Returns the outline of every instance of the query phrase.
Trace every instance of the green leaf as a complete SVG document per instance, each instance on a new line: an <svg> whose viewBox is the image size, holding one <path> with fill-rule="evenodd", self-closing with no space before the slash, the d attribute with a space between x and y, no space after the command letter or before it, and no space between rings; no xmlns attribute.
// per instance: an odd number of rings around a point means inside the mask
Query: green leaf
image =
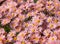
<svg viewBox="0 0 60 44"><path fill-rule="evenodd" d="M9 25L8 24L4 26L4 30L8 33L9 33L11 29Z"/></svg>
<svg viewBox="0 0 60 44"><path fill-rule="evenodd" d="M35 3L39 0L34 0L34 4Z"/></svg>
<svg viewBox="0 0 60 44"><path fill-rule="evenodd" d="M15 44L13 42L10 44Z"/></svg>
<svg viewBox="0 0 60 44"><path fill-rule="evenodd" d="M26 2L28 0L23 0Z"/></svg>
<svg viewBox="0 0 60 44"><path fill-rule="evenodd" d="M1 25L1 21L0 23L0 27L3 28L4 28L4 29L7 33L10 32L11 28L10 28L9 24L8 24L4 26Z"/></svg>
<svg viewBox="0 0 60 44"><path fill-rule="evenodd" d="M16 37L19 33L18 31L16 34Z"/></svg>
<svg viewBox="0 0 60 44"><path fill-rule="evenodd" d="M26 22L32 19L32 16L27 17L29 18L25 18L24 22Z"/></svg>
<svg viewBox="0 0 60 44"><path fill-rule="evenodd" d="M0 27L2 27L1 22L0 23Z"/></svg>
<svg viewBox="0 0 60 44"><path fill-rule="evenodd" d="M45 15L50 16L55 16L55 14L50 11L49 12L46 8L43 12Z"/></svg>

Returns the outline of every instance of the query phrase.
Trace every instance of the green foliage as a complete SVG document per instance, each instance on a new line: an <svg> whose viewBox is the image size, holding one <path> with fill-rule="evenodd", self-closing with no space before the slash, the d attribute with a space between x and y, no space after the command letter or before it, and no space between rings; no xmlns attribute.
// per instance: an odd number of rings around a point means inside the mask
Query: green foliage
<svg viewBox="0 0 60 44"><path fill-rule="evenodd" d="M9 25L10 24L8 24L4 26L1 25L1 21L0 23L0 28L4 28L5 32L9 33L11 29Z"/></svg>
<svg viewBox="0 0 60 44"><path fill-rule="evenodd" d="M4 26L4 30L8 33L9 33L11 29L9 25L8 24Z"/></svg>
<svg viewBox="0 0 60 44"><path fill-rule="evenodd" d="M29 18L25 18L24 22L26 22L32 19L32 16L27 17Z"/></svg>
<svg viewBox="0 0 60 44"><path fill-rule="evenodd" d="M2 27L1 22L0 23L0 27Z"/></svg>
<svg viewBox="0 0 60 44"><path fill-rule="evenodd" d="M16 37L19 33L18 31L16 34Z"/></svg>
<svg viewBox="0 0 60 44"><path fill-rule="evenodd" d="M28 0L23 0L26 2Z"/></svg>
<svg viewBox="0 0 60 44"><path fill-rule="evenodd" d="M35 3L39 0L34 0L34 4Z"/></svg>
<svg viewBox="0 0 60 44"><path fill-rule="evenodd" d="M46 8L43 12L45 15L49 16L53 16L54 18L55 14L50 11L49 12Z"/></svg>

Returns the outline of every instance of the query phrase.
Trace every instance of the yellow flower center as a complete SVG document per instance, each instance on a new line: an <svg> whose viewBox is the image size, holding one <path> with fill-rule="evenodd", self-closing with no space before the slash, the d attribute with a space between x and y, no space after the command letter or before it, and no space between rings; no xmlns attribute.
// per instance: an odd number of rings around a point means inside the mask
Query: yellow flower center
<svg viewBox="0 0 60 44"><path fill-rule="evenodd" d="M25 44L25 42L23 40L21 44Z"/></svg>
<svg viewBox="0 0 60 44"><path fill-rule="evenodd" d="M51 39L54 40L54 38Z"/></svg>
<svg viewBox="0 0 60 44"><path fill-rule="evenodd" d="M0 41L2 41L2 38L0 38Z"/></svg>
<svg viewBox="0 0 60 44"><path fill-rule="evenodd" d="M60 11L58 11L59 16L60 15Z"/></svg>
<svg viewBox="0 0 60 44"><path fill-rule="evenodd" d="M35 32L35 29L32 29L32 32Z"/></svg>
<svg viewBox="0 0 60 44"><path fill-rule="evenodd" d="M28 27L28 23L24 24L27 26L25 27Z"/></svg>
<svg viewBox="0 0 60 44"><path fill-rule="evenodd" d="M30 14L29 12L27 15L28 17L32 15Z"/></svg>
<svg viewBox="0 0 60 44"><path fill-rule="evenodd" d="M14 36L14 40L17 40L16 36L15 38Z"/></svg>
<svg viewBox="0 0 60 44"><path fill-rule="evenodd" d="M53 21L56 23L59 21L56 19Z"/></svg>
<svg viewBox="0 0 60 44"><path fill-rule="evenodd" d="M39 23L40 21L41 20L36 20L36 23Z"/></svg>
<svg viewBox="0 0 60 44"><path fill-rule="evenodd" d="M53 28L53 24L50 24L50 28Z"/></svg>
<svg viewBox="0 0 60 44"><path fill-rule="evenodd" d="M38 41L40 39L36 37L34 40Z"/></svg>

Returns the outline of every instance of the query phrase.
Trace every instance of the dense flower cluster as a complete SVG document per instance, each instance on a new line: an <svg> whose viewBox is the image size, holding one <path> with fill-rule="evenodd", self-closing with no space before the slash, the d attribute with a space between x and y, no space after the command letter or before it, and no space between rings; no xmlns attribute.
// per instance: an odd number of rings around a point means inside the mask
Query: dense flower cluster
<svg viewBox="0 0 60 44"><path fill-rule="evenodd" d="M0 44L60 44L60 0L0 0Z"/></svg>

